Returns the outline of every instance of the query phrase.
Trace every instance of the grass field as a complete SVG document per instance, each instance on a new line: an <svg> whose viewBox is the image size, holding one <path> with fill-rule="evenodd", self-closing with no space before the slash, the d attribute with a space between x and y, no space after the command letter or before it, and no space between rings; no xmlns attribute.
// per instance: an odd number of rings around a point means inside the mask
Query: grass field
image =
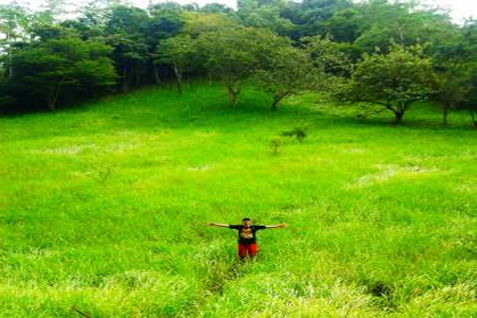
<svg viewBox="0 0 477 318"><path fill-rule="evenodd" d="M1 119L1 141L0 288L0 317L83 317L77 311L96 317L477 317L477 233L477 131L473 130L464 114L452 114L449 127L440 126L440 114L421 104L406 115L404 126L390 126L391 114L365 119L356 119L356 110L316 103L316 96L308 95L286 99L278 112L270 111L267 97L252 90L243 91L238 109L228 108L225 89L216 86L196 85L188 87L181 98L172 88L148 89L121 96L111 97L77 108L50 113L18 115ZM236 231L204 226L205 222L238 223L246 215L259 224L288 223L289 228L259 231L260 255L255 261L242 264L236 259ZM306 126L307 136L302 143L288 137L281 137L277 155L270 144L282 131Z"/></svg>

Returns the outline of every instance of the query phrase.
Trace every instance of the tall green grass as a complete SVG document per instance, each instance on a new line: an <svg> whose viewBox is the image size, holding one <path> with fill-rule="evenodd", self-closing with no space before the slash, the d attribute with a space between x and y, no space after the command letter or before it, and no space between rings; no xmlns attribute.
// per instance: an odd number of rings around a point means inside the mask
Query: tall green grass
<svg viewBox="0 0 477 318"><path fill-rule="evenodd" d="M476 290L477 132L469 128L464 114L453 114L449 128L440 126L440 114L423 104L410 111L403 126L390 125L391 118L384 115L359 120L354 109L317 103L315 94L289 98L278 112L270 111L268 97L251 89L243 92L238 109L230 109L222 87L197 84L189 86L181 97L172 88L147 89L127 95L112 97L77 108L51 113L17 115L1 119L2 186L0 225L0 317L82 317L74 308L93 317L162 317L166 316L217 317L477 317ZM288 229L259 231L260 256L252 262L240 263L236 257L236 231L204 226L205 222L237 223L246 215L259 224L289 223ZM279 135L282 131L304 126L308 133L303 143ZM279 136L278 154L273 153L270 142Z"/></svg>

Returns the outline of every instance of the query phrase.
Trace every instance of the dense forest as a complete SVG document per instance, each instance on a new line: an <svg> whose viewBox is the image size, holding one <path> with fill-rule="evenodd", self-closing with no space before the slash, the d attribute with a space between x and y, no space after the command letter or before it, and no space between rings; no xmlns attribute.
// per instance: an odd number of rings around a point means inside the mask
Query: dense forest
<svg viewBox="0 0 477 318"><path fill-rule="evenodd" d="M271 109L278 110L281 99L310 89L340 104L347 103L363 106L374 112L388 111L399 124L412 104L426 100L431 101L437 111L442 112L446 124L448 112L461 109L469 113L473 125L477 126L477 42L477 20L469 20L463 25L454 24L448 15L435 9L426 8L415 2L405 3L383 0L372 0L356 3L350 0L305 0L301 2L282 0L239 0L236 11L221 4L181 5L171 2L152 4L145 10L116 0L95 0L79 9L74 18L65 18L63 1L49 1L42 11L30 11L15 2L0 6L0 111L53 110L106 94L126 92L147 85L161 85L167 81L176 81L179 95L184 90L183 81L193 78L222 83L229 96L231 107L238 107L238 98L243 89L251 85L269 93Z"/></svg>

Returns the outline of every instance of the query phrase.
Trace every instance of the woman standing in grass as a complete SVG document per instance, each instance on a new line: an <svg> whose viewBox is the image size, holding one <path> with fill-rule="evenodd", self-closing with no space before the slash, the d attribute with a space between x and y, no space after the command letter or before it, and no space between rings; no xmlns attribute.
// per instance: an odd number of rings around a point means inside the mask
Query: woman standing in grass
<svg viewBox="0 0 477 318"><path fill-rule="evenodd" d="M242 261L248 256L253 257L257 254L256 231L263 229L284 228L287 226L283 223L276 225L250 225L250 218L245 218L241 221L244 223L236 225L232 225L217 223L207 223L208 225L238 230L238 254Z"/></svg>

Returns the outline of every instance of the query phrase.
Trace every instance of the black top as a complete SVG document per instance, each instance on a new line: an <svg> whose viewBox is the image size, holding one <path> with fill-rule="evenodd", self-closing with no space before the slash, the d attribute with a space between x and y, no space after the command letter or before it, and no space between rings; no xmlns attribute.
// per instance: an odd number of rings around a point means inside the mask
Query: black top
<svg viewBox="0 0 477 318"><path fill-rule="evenodd" d="M260 225L252 225L247 228L244 227L246 226L239 224L241 225L229 225L229 228L238 230L238 242L242 244L246 244L255 243L256 241L256 234L255 236L256 231L263 229L266 229L266 226Z"/></svg>

